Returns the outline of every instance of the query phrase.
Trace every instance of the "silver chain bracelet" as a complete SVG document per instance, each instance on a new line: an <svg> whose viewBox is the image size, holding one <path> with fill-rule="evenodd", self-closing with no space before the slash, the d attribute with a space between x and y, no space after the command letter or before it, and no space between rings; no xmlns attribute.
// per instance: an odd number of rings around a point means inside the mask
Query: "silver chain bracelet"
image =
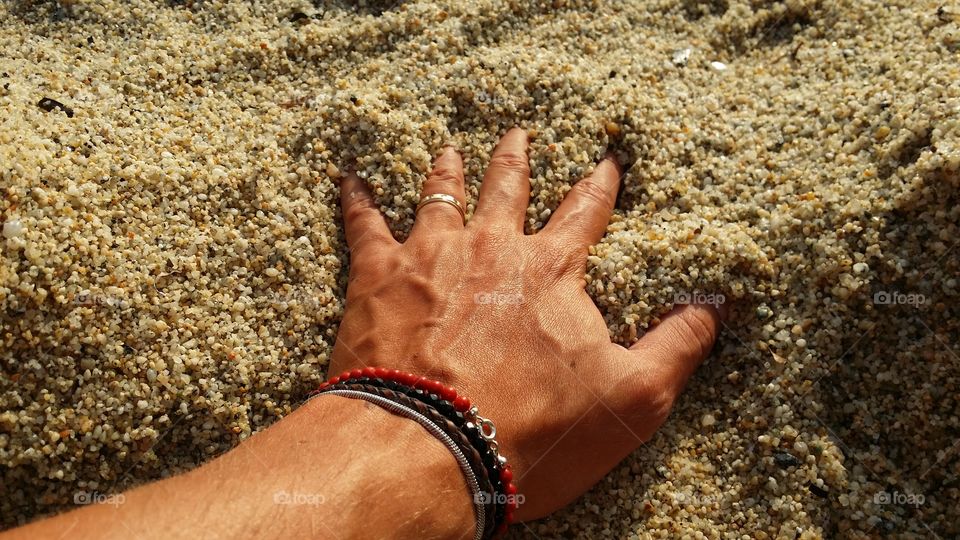
<svg viewBox="0 0 960 540"><path fill-rule="evenodd" d="M474 540L482 540L485 532L486 510L482 502L483 498L477 479L467 459L461 450L451 438L438 426L424 415L406 406L377 395L355 390L338 389L323 392L323 394L336 395L356 399L365 400L393 413L414 420L422 426L432 435L443 443L454 456L467 481L468 486L472 493L472 499L475 511L476 523Z"/></svg>

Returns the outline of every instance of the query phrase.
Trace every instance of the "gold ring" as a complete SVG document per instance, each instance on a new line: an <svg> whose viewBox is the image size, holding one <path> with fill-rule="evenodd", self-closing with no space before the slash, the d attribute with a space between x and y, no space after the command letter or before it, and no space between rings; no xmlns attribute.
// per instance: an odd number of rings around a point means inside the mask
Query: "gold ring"
<svg viewBox="0 0 960 540"><path fill-rule="evenodd" d="M426 196L421 198L416 208L416 214L425 206L431 203L438 202L446 203L456 208L465 224L466 221L464 211L459 201L453 196L447 194L439 193Z"/></svg>

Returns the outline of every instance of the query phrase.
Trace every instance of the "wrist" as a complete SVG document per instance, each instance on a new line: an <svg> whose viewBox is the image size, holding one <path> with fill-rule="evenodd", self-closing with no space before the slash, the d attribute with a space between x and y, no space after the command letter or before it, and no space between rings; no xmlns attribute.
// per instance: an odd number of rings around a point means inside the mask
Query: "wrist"
<svg viewBox="0 0 960 540"><path fill-rule="evenodd" d="M445 446L415 421L392 414L376 405L364 401L336 396L317 396L298 410L298 421L310 425L315 437L322 438L308 473L324 480L326 497L320 511L324 523L338 535L344 537L346 532L362 531L357 537L426 538L471 537L475 526L471 495L457 461Z"/></svg>
<svg viewBox="0 0 960 540"><path fill-rule="evenodd" d="M492 421L480 415L478 409L454 387L412 373L380 367L365 367L342 372L319 385L316 394L325 393L369 401L401 416L417 422L446 446L455 457L473 496L476 522L475 531L477 537L489 538L496 533L505 531L513 520L518 503L512 470L505 457L499 451L495 425Z"/></svg>

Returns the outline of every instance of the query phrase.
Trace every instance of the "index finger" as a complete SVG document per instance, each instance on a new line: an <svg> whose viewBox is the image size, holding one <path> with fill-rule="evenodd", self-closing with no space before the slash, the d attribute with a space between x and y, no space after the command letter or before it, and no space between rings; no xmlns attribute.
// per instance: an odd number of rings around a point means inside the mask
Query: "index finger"
<svg viewBox="0 0 960 540"><path fill-rule="evenodd" d="M579 181L567 194L560 206L550 219L543 231L548 234L558 234L568 237L578 246L588 246L599 242L606 230L616 199L620 184L620 167L613 154L607 154L591 175Z"/></svg>
<svg viewBox="0 0 960 540"><path fill-rule="evenodd" d="M366 183L354 173L350 173L341 181L341 205L346 239L348 246L355 251L360 245L370 242L395 242L387 224Z"/></svg>

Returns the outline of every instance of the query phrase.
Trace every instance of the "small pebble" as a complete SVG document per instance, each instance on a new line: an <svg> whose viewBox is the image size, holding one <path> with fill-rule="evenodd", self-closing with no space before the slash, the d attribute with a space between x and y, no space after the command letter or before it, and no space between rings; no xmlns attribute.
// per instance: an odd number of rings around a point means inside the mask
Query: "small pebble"
<svg viewBox="0 0 960 540"><path fill-rule="evenodd" d="M672 62L676 65L681 66L686 65L690 57L692 52L692 48L683 48L685 49L680 49L674 52L672 56Z"/></svg>
<svg viewBox="0 0 960 540"><path fill-rule="evenodd" d="M5 238L17 238L23 235L25 228L20 220L11 220L4 223L2 232Z"/></svg>

